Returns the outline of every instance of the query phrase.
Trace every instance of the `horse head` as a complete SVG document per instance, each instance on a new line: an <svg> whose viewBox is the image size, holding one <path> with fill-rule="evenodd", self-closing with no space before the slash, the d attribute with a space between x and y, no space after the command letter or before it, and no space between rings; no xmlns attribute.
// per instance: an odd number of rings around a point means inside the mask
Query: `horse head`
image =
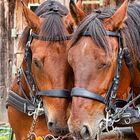
<svg viewBox="0 0 140 140"><path fill-rule="evenodd" d="M69 41L70 36L65 26L64 21L64 16L68 15L68 10L62 5L60 3L53 0L43 2L47 4L42 5L42 13L38 14L41 16L38 16L29 9L28 9L24 3L22 3L23 7L24 14L29 27L31 28L29 35L29 39L31 35L33 37L30 39L30 46L29 46L31 57L31 71L37 86L38 90L37 94L42 100L45 113L46 119L47 124L50 131L61 135L66 134L68 131L67 122L69 114L69 110L70 92L73 84L72 79L72 72L67 60L67 45ZM43 12L48 5L47 12Z"/></svg>
<svg viewBox="0 0 140 140"><path fill-rule="evenodd" d="M71 44L68 55L68 60L73 70L74 74L74 80L75 78L74 84L75 88L73 88L71 93L72 97L72 101L71 114L68 123L70 132L76 134L76 137L80 139L94 139L98 131L100 121L105 117L105 111L106 103L105 96L108 91L114 76L115 72L117 66L118 52L120 53L120 48L118 31L124 28L124 23L126 19L128 3L125 1L122 6L115 11L110 10L106 9L102 11L97 11L86 17L78 27L72 39ZM126 90L130 84L130 76L129 71L123 62L122 67L124 72L123 77L120 82L125 82L124 87L118 87L117 91L121 96ZM127 76L127 80L123 80L126 78Z"/></svg>

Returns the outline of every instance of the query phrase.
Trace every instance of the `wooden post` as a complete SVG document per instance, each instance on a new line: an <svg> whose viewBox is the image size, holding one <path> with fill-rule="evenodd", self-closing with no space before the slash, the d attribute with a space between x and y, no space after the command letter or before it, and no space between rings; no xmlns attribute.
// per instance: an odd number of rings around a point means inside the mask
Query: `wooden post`
<svg viewBox="0 0 140 140"><path fill-rule="evenodd" d="M5 12L4 1L2 1L4 0L0 1L0 121L4 121L3 117L5 117L4 113L5 111L4 103L5 99L6 87L5 79L6 73L6 59L5 61L6 57L6 51L7 47L6 49L7 45L6 47L7 41L7 30L6 25Z"/></svg>
<svg viewBox="0 0 140 140"><path fill-rule="evenodd" d="M1 0L0 3L0 121L5 122L7 121L6 109L5 104L6 106L6 102L7 92L9 87L12 81L12 70L13 52L13 40L11 37L11 28L13 27L14 19L14 14L15 0Z"/></svg>

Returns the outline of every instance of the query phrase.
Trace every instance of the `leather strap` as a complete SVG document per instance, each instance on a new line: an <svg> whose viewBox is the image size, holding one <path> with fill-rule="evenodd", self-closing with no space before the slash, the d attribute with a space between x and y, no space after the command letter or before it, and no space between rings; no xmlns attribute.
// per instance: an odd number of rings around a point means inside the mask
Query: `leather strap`
<svg viewBox="0 0 140 140"><path fill-rule="evenodd" d="M118 37L120 37L120 33L119 32L107 31L106 29L106 32L107 36ZM86 31L82 33L82 36L90 36L90 33L87 31Z"/></svg>
<svg viewBox="0 0 140 140"><path fill-rule="evenodd" d="M40 92L36 93L36 96L43 96L41 95L51 97L64 98L71 98L70 94L70 90L63 89L57 90L58 89L54 89L52 90L38 91Z"/></svg>
<svg viewBox="0 0 140 140"><path fill-rule="evenodd" d="M35 106L30 102L24 98L20 96L14 92L13 91L9 91L8 97L6 102L6 106L7 108L10 104L12 106L19 111L24 113L27 114L29 113L27 112L34 112L35 108Z"/></svg>
<svg viewBox="0 0 140 140"><path fill-rule="evenodd" d="M32 36L35 40L36 39L44 41L58 41L65 40L69 40L73 37L71 36L73 35L65 36L65 39L64 39L60 36L55 36L55 38L53 38L47 37L49 38L41 36L40 36L32 32Z"/></svg>
<svg viewBox="0 0 140 140"><path fill-rule="evenodd" d="M89 91L84 88L74 87L76 88L73 88L71 92L71 96L83 97L86 98L94 100L96 100L103 103L104 104L106 104L105 98L101 96L96 93L92 92Z"/></svg>
<svg viewBox="0 0 140 140"><path fill-rule="evenodd" d="M113 37L121 37L119 32L114 32L106 30L107 35Z"/></svg>

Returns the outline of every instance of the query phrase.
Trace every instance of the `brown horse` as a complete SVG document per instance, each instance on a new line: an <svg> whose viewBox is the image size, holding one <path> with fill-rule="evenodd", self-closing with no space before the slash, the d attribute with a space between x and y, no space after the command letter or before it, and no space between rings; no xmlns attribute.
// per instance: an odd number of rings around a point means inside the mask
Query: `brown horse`
<svg viewBox="0 0 140 140"><path fill-rule="evenodd" d="M12 84L10 93L9 94L7 102L8 104L8 115L10 124L16 136L16 140L22 140L31 139L30 137L33 133L37 136L45 136L49 133L49 129L54 135L63 135L68 133L67 121L69 113L68 112L70 92L69 91L72 87L73 84L72 79L72 72L69 65L67 61L67 44L70 38L69 34L64 24L64 19L63 17L67 15L68 11L65 7L58 2L50 0L45 2L41 5L37 11L38 16L37 16L23 4L23 9L25 17L27 21L28 25L31 29L27 28L24 33L21 39L22 45L24 47L25 53L24 59L19 72L17 76ZM45 115L41 115L42 107L43 105Z"/></svg>
<svg viewBox="0 0 140 140"><path fill-rule="evenodd" d="M131 4L128 9L128 2L126 0L121 7L117 10L113 9L109 9L100 10L86 17L78 27L75 33L71 42L71 46L69 50L68 56L68 60L70 64L73 69L75 79L74 84L75 88L72 89L72 103L71 114L68 123L70 132L74 133L77 139L94 139L100 127L99 125L100 121L104 118L106 113L105 107L107 112L111 105L112 106L115 97L121 98L127 90L131 82L131 86L136 96L140 93L140 72L139 68L140 64L140 40L139 42L140 34L139 26L140 24L140 5L136 4ZM140 140L140 126L138 122L137 124L133 125L136 135ZM127 56L130 52L130 57ZM108 98L104 99L106 95Z"/></svg>

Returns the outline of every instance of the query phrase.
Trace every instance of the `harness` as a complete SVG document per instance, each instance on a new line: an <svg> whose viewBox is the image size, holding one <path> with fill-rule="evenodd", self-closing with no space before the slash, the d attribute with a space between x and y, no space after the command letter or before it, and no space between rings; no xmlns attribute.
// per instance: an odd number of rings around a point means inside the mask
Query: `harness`
<svg viewBox="0 0 140 140"><path fill-rule="evenodd" d="M128 102L122 101L120 103L125 102L124 106L122 107L117 107L117 102L121 101L117 101L116 100L116 94L119 86L120 80L120 73L122 66L122 62L124 58L125 63L129 70L131 77L131 82L133 79L133 66L129 51L128 50L127 45L126 47L125 42L123 39L123 35L121 31L118 32L106 31L107 36L116 37L118 38L118 53L117 57L115 73L114 72L114 77L110 86L107 92L106 97L101 96L94 92L92 92L84 88L76 87L73 88L71 92L71 96L74 97L81 97L99 101L100 102L103 104L105 104L106 108L105 110L107 114L105 119L101 121L99 125L101 129L102 130L106 129L107 131L109 127L114 127L114 125L120 126L129 126L140 121L140 108L139 104L136 108L130 106L134 103L134 102L140 98L140 95L132 99L133 90L131 90L131 92ZM86 36L90 36L90 35L87 30L81 35ZM114 104L115 100L116 102Z"/></svg>

